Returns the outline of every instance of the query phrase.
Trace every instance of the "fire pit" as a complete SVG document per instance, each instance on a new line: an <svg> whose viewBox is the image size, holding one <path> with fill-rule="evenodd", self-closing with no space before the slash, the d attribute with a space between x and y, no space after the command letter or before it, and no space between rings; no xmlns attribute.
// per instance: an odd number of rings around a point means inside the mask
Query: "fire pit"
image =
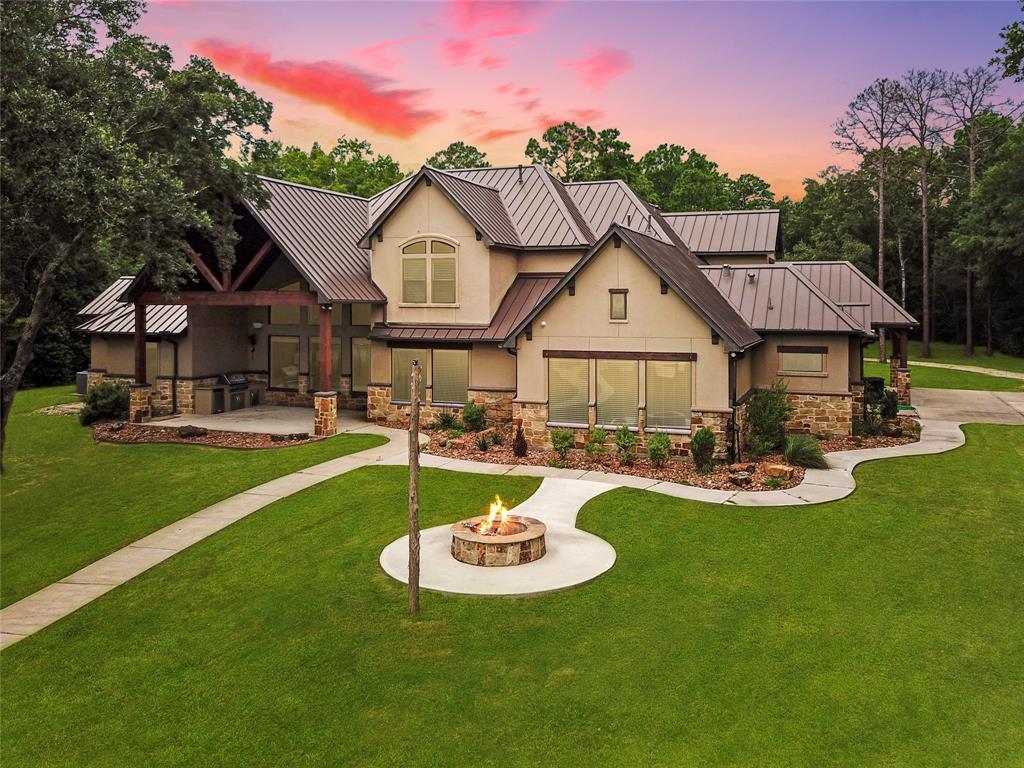
<svg viewBox="0 0 1024 768"><path fill-rule="evenodd" d="M525 564L540 559L546 553L545 540L546 525L537 519L509 514L500 497L496 496L487 515L482 515L458 522L452 526L451 554L458 561L477 566L508 566Z"/></svg>

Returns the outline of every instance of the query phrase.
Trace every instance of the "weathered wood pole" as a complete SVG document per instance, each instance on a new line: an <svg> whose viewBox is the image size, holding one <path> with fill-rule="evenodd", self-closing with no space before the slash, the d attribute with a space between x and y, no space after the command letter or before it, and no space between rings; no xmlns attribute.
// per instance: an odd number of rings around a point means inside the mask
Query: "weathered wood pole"
<svg viewBox="0 0 1024 768"><path fill-rule="evenodd" d="M419 519L419 444L418 440L420 411L419 394L421 370L419 362L416 358L412 361L411 380L409 443L409 482L408 505L409 535L408 581L409 597L409 611L411 615L417 615L419 608L420 542Z"/></svg>

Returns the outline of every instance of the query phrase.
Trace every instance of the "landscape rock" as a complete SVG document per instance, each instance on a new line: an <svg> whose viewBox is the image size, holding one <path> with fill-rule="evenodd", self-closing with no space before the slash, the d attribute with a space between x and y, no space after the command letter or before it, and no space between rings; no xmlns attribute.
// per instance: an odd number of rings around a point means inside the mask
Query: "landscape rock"
<svg viewBox="0 0 1024 768"><path fill-rule="evenodd" d="M193 438L206 436L208 434L208 430L204 428L192 425L183 425L177 429L178 436L184 438Z"/></svg>
<svg viewBox="0 0 1024 768"><path fill-rule="evenodd" d="M889 423L885 423L881 426L880 433L886 437L903 437L903 429L899 424Z"/></svg>
<svg viewBox="0 0 1024 768"><path fill-rule="evenodd" d="M110 423L107 428L111 432L119 432L124 430L127 426L126 422L119 421Z"/></svg>
<svg viewBox="0 0 1024 768"><path fill-rule="evenodd" d="M747 473L752 474L755 470L755 464L752 462L742 462L731 464L729 468L730 473Z"/></svg>
<svg viewBox="0 0 1024 768"><path fill-rule="evenodd" d="M732 484L739 486L747 486L751 484L752 480L752 475L748 472L730 472L729 479Z"/></svg>
<svg viewBox="0 0 1024 768"><path fill-rule="evenodd" d="M795 469L791 466L779 464L766 464L764 470L766 475L784 480L788 480L792 479L795 473Z"/></svg>

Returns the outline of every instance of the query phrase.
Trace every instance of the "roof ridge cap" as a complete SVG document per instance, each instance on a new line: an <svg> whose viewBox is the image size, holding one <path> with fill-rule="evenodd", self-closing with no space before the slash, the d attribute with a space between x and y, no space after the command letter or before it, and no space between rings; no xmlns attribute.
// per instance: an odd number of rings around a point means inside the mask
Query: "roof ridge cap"
<svg viewBox="0 0 1024 768"><path fill-rule="evenodd" d="M787 269L787 272L795 276L797 280L809 288L825 305L842 319L852 330L863 333L864 329L855 325L856 321L843 309L840 307L808 278L797 269ZM789 266L785 264L781 266Z"/></svg>
<svg viewBox="0 0 1024 768"><path fill-rule="evenodd" d="M257 174L256 177L262 180L317 192L358 200L363 202L367 202L371 199L348 193L337 191L300 183Z"/></svg>
<svg viewBox="0 0 1024 768"><path fill-rule="evenodd" d="M588 244L592 238L588 237L588 233L584 232L576 218L568 208L566 200L556 187L556 183L564 185L562 181L557 179L545 168L536 164L530 166L536 168L543 182L551 192L556 205L581 244ZM585 221L585 217L575 204L570 198L568 202L571 202L576 209L577 214L581 220ZM589 234L596 238L595 234L591 232Z"/></svg>
<svg viewBox="0 0 1024 768"><path fill-rule="evenodd" d="M458 176L445 170L434 168L430 166L425 166L423 167L431 172L441 174L457 180L463 183L472 184L481 188L500 193L500 190L494 187L469 179L465 179Z"/></svg>
<svg viewBox="0 0 1024 768"><path fill-rule="evenodd" d="M771 213L778 213L782 210L778 208L767 208L765 209L739 209L717 210L693 211L667 212L663 212L662 215L667 216L707 215L716 214L748 214Z"/></svg>

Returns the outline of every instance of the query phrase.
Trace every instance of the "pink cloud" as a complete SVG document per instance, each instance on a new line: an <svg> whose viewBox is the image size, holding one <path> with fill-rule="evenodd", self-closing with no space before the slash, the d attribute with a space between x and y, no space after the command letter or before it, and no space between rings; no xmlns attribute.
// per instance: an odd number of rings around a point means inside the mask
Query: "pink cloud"
<svg viewBox="0 0 1024 768"><path fill-rule="evenodd" d="M394 70L404 63L405 58L395 50L408 44L424 39L426 35L412 35L404 37L384 40L352 51L351 55L358 60L363 61L375 68L390 71Z"/></svg>
<svg viewBox="0 0 1024 768"><path fill-rule="evenodd" d="M569 114L578 120L584 122L589 122L601 119L605 113L600 110L589 108L579 108L570 110Z"/></svg>
<svg viewBox="0 0 1024 768"><path fill-rule="evenodd" d="M541 101L539 98L533 98L521 102L517 102L517 106L520 106L525 112L529 112L534 110L540 105Z"/></svg>
<svg viewBox="0 0 1024 768"><path fill-rule="evenodd" d="M232 45L216 39L199 40L193 47L199 54L211 59L215 65L241 77L264 84L312 103L327 107L357 124L385 134L403 138L411 137L424 127L441 119L441 113L416 106L427 91L394 88L392 80L367 73L355 67L332 61L307 62L284 60L273 61L268 53L256 50L246 44Z"/></svg>
<svg viewBox="0 0 1024 768"><path fill-rule="evenodd" d="M492 56L482 56L478 63L481 69L497 69L507 65L507 60Z"/></svg>
<svg viewBox="0 0 1024 768"><path fill-rule="evenodd" d="M481 141L494 141L529 132L529 128L514 128L510 129L500 128L488 130L478 135Z"/></svg>
<svg viewBox="0 0 1024 768"><path fill-rule="evenodd" d="M450 38L442 41L441 46L441 54L442 58L449 66L458 67L466 65L469 61L477 56L480 50L479 44L475 41L470 39L464 38L454 39Z"/></svg>
<svg viewBox="0 0 1024 768"><path fill-rule="evenodd" d="M486 111L475 109L462 109L462 113L464 116L476 119L484 119L487 115Z"/></svg>
<svg viewBox="0 0 1024 768"><path fill-rule="evenodd" d="M592 48L590 54L580 59L563 61L562 66L575 71L585 85L595 90L601 90L611 80L622 75L631 70L633 65L630 54L623 49L608 47Z"/></svg>
<svg viewBox="0 0 1024 768"><path fill-rule="evenodd" d="M526 36L539 29L538 19L548 12L548 3L522 2L518 0L450 0L448 7L447 17L444 23L452 34L441 42L440 52L442 60L450 66L457 67L472 65L484 69L494 69L507 64L488 47L487 42L509 41Z"/></svg>
<svg viewBox="0 0 1024 768"><path fill-rule="evenodd" d="M448 16L453 27L461 33L475 32L481 27L496 26L509 26L534 20L546 14L550 9L550 3L519 0L491 0L486 2L481 0L450 0L448 7Z"/></svg>

